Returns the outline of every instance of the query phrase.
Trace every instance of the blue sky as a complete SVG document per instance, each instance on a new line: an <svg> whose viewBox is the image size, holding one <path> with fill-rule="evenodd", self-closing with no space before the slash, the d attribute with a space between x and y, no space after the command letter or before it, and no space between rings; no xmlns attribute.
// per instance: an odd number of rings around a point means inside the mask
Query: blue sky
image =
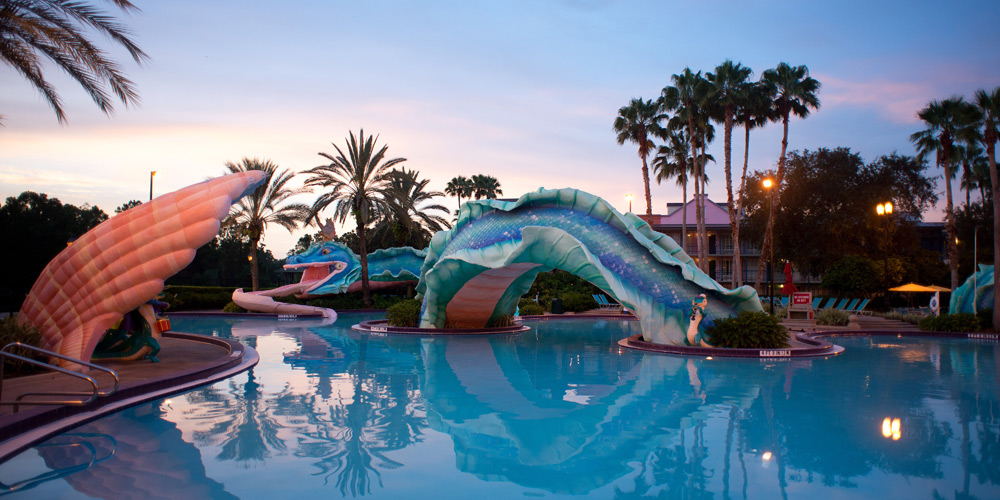
<svg viewBox="0 0 1000 500"><path fill-rule="evenodd" d="M821 108L806 119L791 121L789 149L848 146L868 160L890 152L914 153L907 136L921 127L914 113L929 101L1000 85L1000 1L847 1L463 1L244 1L136 0L142 12L125 21L152 60L140 68L112 49L140 90L142 103L105 118L82 91L55 70L48 73L65 102L69 123L63 127L33 89L8 67L0 68L0 113L7 117L0 133L0 197L34 189L73 204L93 203L108 212L129 199L148 199L149 172L156 169L155 192L160 195L224 172L223 163L247 157L266 158L297 172L323 163L317 152L332 152L353 129L379 134L392 156L403 157L439 190L456 175L491 174L501 181L505 197L541 188L575 187L602 196L624 212L626 193L635 193L634 211L644 212L640 166L634 145L617 146L611 126L618 109L634 97L653 98L684 68L709 71L728 58L753 68L755 77L782 61L806 66L821 83ZM780 124L752 133L750 170L773 168L780 149ZM711 198L724 202L721 129L710 150L720 163L709 166ZM280 257L302 233L271 227L264 241ZM672 183L652 187L654 213L663 213L667 201L680 201L680 189ZM734 134L734 156L742 157L742 134ZM939 211L926 216L940 221Z"/></svg>

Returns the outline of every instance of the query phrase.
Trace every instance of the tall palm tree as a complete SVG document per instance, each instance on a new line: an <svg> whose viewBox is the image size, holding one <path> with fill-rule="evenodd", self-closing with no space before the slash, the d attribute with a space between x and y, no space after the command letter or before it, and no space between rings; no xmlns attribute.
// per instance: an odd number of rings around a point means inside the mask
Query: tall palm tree
<svg viewBox="0 0 1000 500"><path fill-rule="evenodd" d="M629 104L620 108L613 124L613 129L616 133L616 140L619 145L623 145L626 141L635 143L638 148L638 154L642 163L642 172L646 205L646 213L647 217L652 217L652 206L647 158L654 148L653 137L664 137L665 131L660 123L668 117L660 112L660 106L655 101L638 98L633 98Z"/></svg>
<svg viewBox="0 0 1000 500"><path fill-rule="evenodd" d="M707 83L700 71L694 74L689 67L684 69L682 73L671 75L673 85L664 88L661 95L660 102L661 109L668 111L677 111L677 117L687 121L689 144L691 151L691 156L696 160L693 166L695 181L696 197L698 193L699 180L702 179L703 167L698 160L698 139L701 135L695 128L696 124L703 113L701 106L703 98L706 92ZM707 255L701 228L702 207L699 196L697 197L696 212L699 224L697 241L698 245L698 265L703 270L707 270L707 260L703 255Z"/></svg>
<svg viewBox="0 0 1000 500"><path fill-rule="evenodd" d="M810 109L819 109L820 103L817 94L821 86L820 82L809 76L808 68L804 65L794 67L782 61L776 68L767 70L762 75L761 82L774 97L773 104L776 119L780 119L783 127L783 135L775 182L773 190L765 236L758 268L763 269L769 245L773 244L774 206L778 203L784 172L788 140L788 125L791 114L804 119L810 113ZM755 286L759 288L762 274L758 272Z"/></svg>
<svg viewBox="0 0 1000 500"><path fill-rule="evenodd" d="M978 125L982 130L983 143L986 148L986 154L989 170L993 209L994 237L994 269L1000 269L1000 238L995 237L1000 234L1000 181L997 170L995 152L996 143L1000 135L1000 86L989 92L983 89L976 91L974 99L975 105L979 112L977 117ZM992 326L995 331L1000 331L1000 314L994 313ZM1000 311L1000 294L994 293L993 311Z"/></svg>
<svg viewBox="0 0 1000 500"><path fill-rule="evenodd" d="M677 178L677 185L682 187L682 220L681 247L687 252L686 244L687 226L687 200L686 195L689 176L693 162L688 162L687 146L688 142L683 129L678 128L668 129L666 138L667 144L659 146L652 162L654 173L658 184L673 177Z"/></svg>
<svg viewBox="0 0 1000 500"><path fill-rule="evenodd" d="M934 100L918 112L918 116L925 124L927 128L910 135L910 139L915 145L918 151L918 160L924 161L930 153L935 153L937 165L943 169L946 188L946 229L948 241L951 281L951 289L958 287L958 252L952 189L952 164L955 159L955 143L972 131L975 117L975 108L958 95L943 101Z"/></svg>
<svg viewBox="0 0 1000 500"><path fill-rule="evenodd" d="M979 133L974 137L967 137L963 139L964 145L955 147L956 159L962 170L960 185L961 190L965 191L966 205L967 210L971 203L971 191L979 188L981 181L989 182L987 179L981 178L977 175L987 170L985 169L977 169L977 164L986 162L985 153L980 144L982 138ZM953 171L953 176L957 173Z"/></svg>
<svg viewBox="0 0 1000 500"><path fill-rule="evenodd" d="M741 273L739 241L738 202L734 198L732 180L731 157L732 130L735 122L737 109L748 99L752 88L750 78L752 70L728 59L715 68L715 72L706 74L706 79L710 84L707 97L714 112L713 118L724 123L724 167L730 225L733 242L733 260L734 286L739 286L738 280Z"/></svg>
<svg viewBox="0 0 1000 500"><path fill-rule="evenodd" d="M429 179L419 180L419 172L407 170L403 168L392 172L386 193L386 204L388 211L376 224L371 235L372 240L381 241L383 247L410 246L421 249L428 245L434 233L451 227L446 218L433 212L451 213L442 205L433 203L434 198L444 196L441 192L426 190Z"/></svg>
<svg viewBox="0 0 1000 500"><path fill-rule="evenodd" d="M500 183L494 176L477 174L472 176L472 193L476 199L492 199L503 194Z"/></svg>
<svg viewBox="0 0 1000 500"><path fill-rule="evenodd" d="M289 202L292 197L306 192L305 188L292 188L287 185L296 174L286 170L279 170L278 166L269 160L243 158L239 163L226 162L225 166L229 173L252 171L264 171L267 175L265 181L248 196L243 197L232 206L228 223L233 224L249 237L252 287L256 292L259 288L257 249L268 225L272 223L282 226L290 232L298 227L298 223L307 220L309 213L309 205Z"/></svg>
<svg viewBox="0 0 1000 500"><path fill-rule="evenodd" d="M734 121L744 127L745 134L744 143L744 162L737 195L735 211L738 217L742 217L743 210L746 198L746 183L748 166L750 134L751 129L762 127L773 119L774 112L772 106L773 97L769 93L767 87L758 82L750 85L747 93L737 107ZM739 251L740 245L739 238L741 223L736 223L733 234L734 258L734 287L741 286L743 277L742 260L735 252Z"/></svg>
<svg viewBox="0 0 1000 500"><path fill-rule="evenodd" d="M470 198L474 193L474 182L465 176L458 176L451 179L446 186L445 191L448 195L457 197L458 203L458 208L456 211L456 216L461 207L462 198Z"/></svg>
<svg viewBox="0 0 1000 500"><path fill-rule="evenodd" d="M130 31L106 12L84 2L70 2L58 0L2 0L0 4L0 59L21 74L43 97L53 109L60 124L67 121L61 100L54 87L45 77L43 70L46 59L62 70L83 87L103 113L110 115L114 111L112 94L127 106L138 102L138 94L133 83L121 71L120 66L85 36L92 33L102 34L126 50L135 62L140 64L149 58L132 40ZM110 0L125 15L140 10L127 0Z"/></svg>
<svg viewBox="0 0 1000 500"><path fill-rule="evenodd" d="M392 177L392 168L406 160L402 158L386 159L388 145L376 148L377 136L365 136L362 128L357 137L351 131L347 140L347 154L335 144L336 155L319 152L320 156L330 160L329 164L315 167L305 172L310 175L305 185L330 188L312 204L310 217L317 220L320 212L334 204L334 218L342 224L350 215L355 220L359 241L359 255L361 266L362 298L366 307L371 307L367 254L367 227L388 210L385 200L385 195Z"/></svg>

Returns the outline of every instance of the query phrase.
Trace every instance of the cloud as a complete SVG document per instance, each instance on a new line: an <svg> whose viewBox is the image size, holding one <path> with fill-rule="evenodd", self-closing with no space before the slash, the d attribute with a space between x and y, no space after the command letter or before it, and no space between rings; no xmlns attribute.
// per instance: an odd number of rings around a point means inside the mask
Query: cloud
<svg viewBox="0 0 1000 500"><path fill-rule="evenodd" d="M841 106L873 109L884 118L900 124L917 123L916 112L923 107L937 94L931 84L923 82L906 82L888 81L883 79L867 81L850 81L826 75L814 75L822 82L821 101L824 108L840 107Z"/></svg>

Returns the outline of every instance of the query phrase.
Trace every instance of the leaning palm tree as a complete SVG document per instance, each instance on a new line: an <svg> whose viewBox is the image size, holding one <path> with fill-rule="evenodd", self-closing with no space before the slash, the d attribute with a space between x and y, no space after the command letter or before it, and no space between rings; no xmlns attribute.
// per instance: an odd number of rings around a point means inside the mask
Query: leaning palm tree
<svg viewBox="0 0 1000 500"><path fill-rule="evenodd" d="M978 177L980 172L985 172L985 169L977 169L977 164L985 163L985 153L981 145L982 138L978 133L976 136L963 138L965 144L961 146L956 146L955 150L956 154L956 160L961 167L962 171L959 186L965 193L966 201L965 205L967 210L971 203L971 192L980 187L980 182L989 180ZM956 176L956 171L951 173Z"/></svg>
<svg viewBox="0 0 1000 500"><path fill-rule="evenodd" d="M233 205L226 224L239 228L249 238L252 288L256 292L259 288L257 248L269 224L277 224L285 228L290 232L297 228L299 222L305 222L309 214L309 205L289 202L292 197L306 192L305 188L292 188L287 185L295 175L287 170L279 170L278 166L269 160L243 158L239 163L226 162L225 166L229 173L253 171L262 171L266 173L265 181L248 196L243 197Z"/></svg>
<svg viewBox="0 0 1000 500"><path fill-rule="evenodd" d="M982 130L983 143L986 148L986 154L989 170L993 206L994 242L994 269L1000 269L1000 238L995 237L1000 234L1000 182L997 171L995 152L996 143L1000 135L1000 86L988 92L982 88L975 93L975 105L979 112L977 117L978 125ZM1000 331L1000 314L993 314L993 331ZM994 293L993 311L1000 311L1000 294Z"/></svg>
<svg viewBox="0 0 1000 500"><path fill-rule="evenodd" d="M651 100L644 101L640 98L633 98L628 105L620 108L613 124L613 129L616 133L617 144L622 145L627 141L635 143L638 147L638 154L642 162L642 173L646 206L646 215L652 217L652 206L647 158L654 148L653 137L664 137L665 131L660 123L668 117L659 110L659 104Z"/></svg>
<svg viewBox="0 0 1000 500"><path fill-rule="evenodd" d="M320 156L330 160L330 164L317 166L305 172L310 175L306 182L306 186L318 186L329 189L313 203L310 214L311 218L318 221L318 214L330 205L334 205L334 219L343 224L349 216L354 219L359 240L359 255L361 266L362 297L366 308L371 306L367 253L367 227L387 210L385 194L392 176L392 168L406 160L402 158L386 159L387 145L376 149L377 136L370 135L366 138L362 128L357 137L351 131L347 141L347 154L335 144L336 155L319 152Z"/></svg>
<svg viewBox="0 0 1000 500"><path fill-rule="evenodd" d="M494 176L484 175L477 174L472 176L472 193L475 199L492 199L503 194L500 183Z"/></svg>
<svg viewBox="0 0 1000 500"><path fill-rule="evenodd" d="M764 241L762 246L758 269L762 269L766 260L768 245L773 244L774 206L777 204L783 179L788 141L788 125L791 114L804 119L810 113L810 109L819 109L820 103L817 94L821 86L820 82L809 76L808 68L804 65L794 67L782 61L776 68L767 70L762 74L761 83L767 87L770 94L774 96L773 105L776 118L781 120L783 127L783 133L780 153L772 195ZM759 288L762 276L758 272L755 287Z"/></svg>
<svg viewBox="0 0 1000 500"><path fill-rule="evenodd" d="M739 286L738 280L741 273L739 241L738 202L734 199L731 167L732 131L736 118L736 112L749 98L752 87L750 77L752 70L730 60L726 60L716 68L714 72L707 73L706 79L710 84L707 97L715 112L713 118L724 124L724 167L728 204L728 212L733 243L733 260L734 286Z"/></svg>
<svg viewBox="0 0 1000 500"><path fill-rule="evenodd" d="M457 197L458 205L457 214L461 207L463 197L470 198L474 192L474 182L465 176L458 176L451 179L448 183L445 189L446 194Z"/></svg>
<svg viewBox="0 0 1000 500"><path fill-rule="evenodd" d="M113 96L127 106L138 102L138 95L133 82L126 78L120 67L107 53L96 46L86 35L98 32L126 50L134 61L140 64L149 58L131 38L131 32L107 13L85 2L71 2L59 0L1 0L0 8L0 59L24 77L43 97L53 109L59 122L66 123L66 117L62 102L54 87L45 77L43 71L47 60L62 70L83 87L103 113L113 114ZM122 13L129 14L140 10L127 0L110 0Z"/></svg>
<svg viewBox="0 0 1000 500"><path fill-rule="evenodd" d="M678 186L682 187L681 247L687 252L686 242L687 234L687 186L692 163L688 163L687 146L687 139L682 128L676 128L672 129L668 128L666 138L667 143L658 147L652 163L657 185L676 176Z"/></svg>
<svg viewBox="0 0 1000 500"><path fill-rule="evenodd" d="M371 235L372 240L381 242L383 247L410 246L417 248L425 248L435 233L444 229L449 229L450 225L445 217L434 212L442 212L448 214L449 210L442 205L434 203L434 199L445 195L440 192L427 190L429 179L419 180L419 172L403 169L392 171L386 194L386 204L388 211L376 224Z"/></svg>
<svg viewBox="0 0 1000 500"><path fill-rule="evenodd" d="M910 139L917 148L919 161L924 161L930 153L935 153L937 165L943 169L946 189L946 229L948 241L951 281L951 289L958 287L958 252L952 189L952 164L955 160L955 143L971 133L974 128L976 109L957 95L943 101L932 101L917 114L928 128L910 135Z"/></svg>

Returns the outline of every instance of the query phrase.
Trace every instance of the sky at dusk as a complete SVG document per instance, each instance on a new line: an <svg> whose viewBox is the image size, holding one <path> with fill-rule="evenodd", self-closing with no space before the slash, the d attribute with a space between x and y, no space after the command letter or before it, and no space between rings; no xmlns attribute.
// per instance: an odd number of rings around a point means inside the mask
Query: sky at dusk
<svg viewBox="0 0 1000 500"><path fill-rule="evenodd" d="M708 72L728 58L754 69L753 79L780 62L806 66L820 83L821 109L790 123L789 150L849 147L868 161L888 153L914 154L908 135L922 128L915 113L930 101L1000 86L1000 1L740 1L374 1L134 0L143 11L124 20L151 61L139 67L99 36L96 40L116 56L141 93L141 104L105 117L79 87L53 68L48 74L64 101L69 123L63 126L33 88L7 65L0 68L0 198L30 190L46 193L66 203L97 205L109 214L126 200L148 200L150 171L157 171L153 194L163 194L223 173L225 162L248 157L267 159L295 172L325 163L317 152L335 152L331 142L342 146L349 131L376 133L391 157L402 157L439 191L457 175L489 174L499 178L506 198L540 188L574 187L599 195L625 212L627 193L635 193L634 212L645 212L639 159L634 144L618 145L611 125L619 109L635 97L654 99L684 67ZM751 134L750 170L774 168L780 150L781 126L775 123ZM720 125L709 151L719 162L708 166L710 198L725 202ZM264 238L268 248L281 258L307 229L291 233L272 225ZM652 186L653 213L664 213L666 203L680 201L682 191L672 182ZM734 132L734 164L742 165L743 135ZM454 210L457 200L449 197L441 202ZM940 210L925 216L926 220L941 220Z"/></svg>

